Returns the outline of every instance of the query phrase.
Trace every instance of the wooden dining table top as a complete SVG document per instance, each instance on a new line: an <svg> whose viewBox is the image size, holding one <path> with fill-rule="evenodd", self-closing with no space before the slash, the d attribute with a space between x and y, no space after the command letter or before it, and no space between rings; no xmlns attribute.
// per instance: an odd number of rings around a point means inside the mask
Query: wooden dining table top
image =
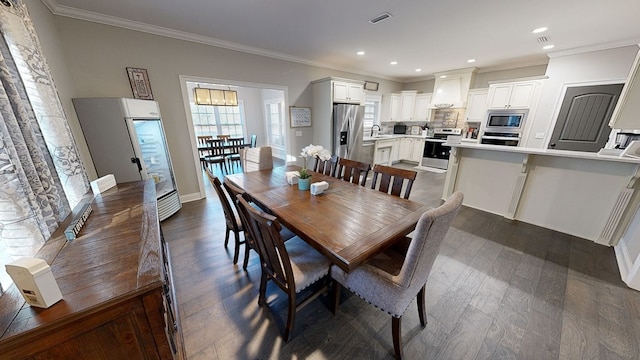
<svg viewBox="0 0 640 360"><path fill-rule="evenodd" d="M420 216L429 209L427 205L395 196L318 173L312 172L312 182L326 181L330 188L319 195L312 195L310 191L300 191L297 185L289 185L286 180L285 171L294 171L301 168L296 166L288 166L266 170L226 175L225 181L229 181L241 188L254 198L257 203L278 218L280 222L342 269L348 272L360 265L376 254L413 231Z"/></svg>

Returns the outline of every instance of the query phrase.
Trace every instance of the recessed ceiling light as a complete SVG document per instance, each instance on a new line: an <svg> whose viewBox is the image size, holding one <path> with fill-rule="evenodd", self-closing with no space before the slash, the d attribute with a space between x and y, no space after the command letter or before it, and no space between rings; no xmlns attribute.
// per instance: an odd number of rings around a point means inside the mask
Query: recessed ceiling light
<svg viewBox="0 0 640 360"><path fill-rule="evenodd" d="M545 50L548 50L554 48L555 46L556 45L548 44L550 45L546 45L542 48Z"/></svg>
<svg viewBox="0 0 640 360"><path fill-rule="evenodd" d="M468 63L472 63L476 62L476 59L468 59L467 61Z"/></svg>
<svg viewBox="0 0 640 360"><path fill-rule="evenodd" d="M365 55L365 52L363 51L359 51L358 50L357 55L361 56Z"/></svg>
<svg viewBox="0 0 640 360"><path fill-rule="evenodd" d="M539 27L541 28L537 28L533 30L532 29L532 33L536 34L544 32L549 28L545 27Z"/></svg>
<svg viewBox="0 0 640 360"><path fill-rule="evenodd" d="M415 69L416 72L420 72L423 70L420 68Z"/></svg>
<svg viewBox="0 0 640 360"><path fill-rule="evenodd" d="M443 79L447 77L447 75L441 75L440 78Z"/></svg>
<svg viewBox="0 0 640 360"><path fill-rule="evenodd" d="M396 61L391 61L390 64L392 65L396 65L399 63Z"/></svg>

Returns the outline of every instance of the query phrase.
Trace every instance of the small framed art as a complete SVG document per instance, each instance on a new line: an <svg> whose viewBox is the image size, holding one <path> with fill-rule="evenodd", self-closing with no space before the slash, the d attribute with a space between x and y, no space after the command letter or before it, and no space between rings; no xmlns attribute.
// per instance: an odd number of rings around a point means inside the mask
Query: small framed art
<svg viewBox="0 0 640 360"><path fill-rule="evenodd" d="M126 68L132 90L134 99L153 100L153 97L148 76L146 69L128 67Z"/></svg>
<svg viewBox="0 0 640 360"><path fill-rule="evenodd" d="M312 126L311 121L311 109L306 107L294 107L289 107L290 113L290 119L291 127L308 127Z"/></svg>

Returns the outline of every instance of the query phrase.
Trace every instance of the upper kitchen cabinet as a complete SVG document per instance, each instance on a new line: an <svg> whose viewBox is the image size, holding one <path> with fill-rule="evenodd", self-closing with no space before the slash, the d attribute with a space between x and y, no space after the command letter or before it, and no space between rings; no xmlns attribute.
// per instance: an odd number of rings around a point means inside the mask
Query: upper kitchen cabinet
<svg viewBox="0 0 640 360"><path fill-rule="evenodd" d="M358 82L332 81L333 89L333 101L336 103L343 103L362 104L364 100L364 92L363 83Z"/></svg>
<svg viewBox="0 0 640 360"><path fill-rule="evenodd" d="M620 97L614 110L609 126L614 129L635 130L640 129L640 53L639 51L620 95Z"/></svg>
<svg viewBox="0 0 640 360"><path fill-rule="evenodd" d="M430 106L432 98L432 94L430 93L424 94L426 93L416 94L414 110L414 115L413 117L414 121L420 121L420 122L424 121L429 122L431 119L431 110Z"/></svg>
<svg viewBox="0 0 640 360"><path fill-rule="evenodd" d="M467 122L483 122L487 115L487 106L488 88L484 88L482 89L476 89L470 90L468 96L467 100L466 119Z"/></svg>
<svg viewBox="0 0 640 360"><path fill-rule="evenodd" d="M526 109L530 108L537 92L536 91L541 84L537 79L533 81L527 81L495 84L491 84L489 88L487 104L488 109Z"/></svg>
<svg viewBox="0 0 640 360"><path fill-rule="evenodd" d="M438 73L434 74L435 80L434 90L431 102L431 108L447 108L451 107L456 108L462 108L466 107L467 98L470 86L475 76L476 68L469 68L460 70Z"/></svg>
<svg viewBox="0 0 640 360"><path fill-rule="evenodd" d="M414 112L416 99L417 95L417 91L403 91L399 93L393 93L388 96L389 102L389 121L395 122L404 121L414 121Z"/></svg>

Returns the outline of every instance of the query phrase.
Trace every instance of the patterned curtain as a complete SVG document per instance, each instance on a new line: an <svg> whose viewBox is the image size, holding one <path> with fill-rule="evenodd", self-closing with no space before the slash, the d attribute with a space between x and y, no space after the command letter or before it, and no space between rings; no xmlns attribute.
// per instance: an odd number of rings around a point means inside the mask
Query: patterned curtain
<svg viewBox="0 0 640 360"><path fill-rule="evenodd" d="M89 189L87 175L80 161L77 150L47 65L44 59L33 25L23 2L15 0L2 0L0 5L0 120L0 266L23 256L32 256L52 234L61 222ZM3 265L0 269L0 283L5 289L9 282Z"/></svg>

